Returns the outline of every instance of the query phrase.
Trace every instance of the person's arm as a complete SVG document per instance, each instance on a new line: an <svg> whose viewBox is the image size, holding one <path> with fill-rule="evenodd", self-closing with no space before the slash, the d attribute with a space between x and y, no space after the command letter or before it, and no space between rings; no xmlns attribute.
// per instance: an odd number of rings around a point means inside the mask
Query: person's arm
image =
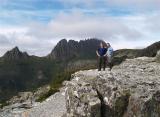
<svg viewBox="0 0 160 117"><path fill-rule="evenodd" d="M98 49L96 52L97 56L100 56L98 52Z"/></svg>
<svg viewBox="0 0 160 117"><path fill-rule="evenodd" d="M106 54L105 52L104 56L107 56L107 53L108 49L106 49Z"/></svg>
<svg viewBox="0 0 160 117"><path fill-rule="evenodd" d="M103 56L107 56L107 51L106 54Z"/></svg>

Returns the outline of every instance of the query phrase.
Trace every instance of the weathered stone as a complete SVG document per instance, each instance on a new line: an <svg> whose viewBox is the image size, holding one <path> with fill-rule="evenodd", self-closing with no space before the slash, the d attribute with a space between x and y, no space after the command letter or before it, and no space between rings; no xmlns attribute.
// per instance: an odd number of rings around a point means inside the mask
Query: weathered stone
<svg viewBox="0 0 160 117"><path fill-rule="evenodd" d="M68 117L158 117L160 116L160 76L160 64L155 63L155 58L142 57L134 59L128 59L120 65L113 68L111 72L108 70L99 72L95 70L80 71L72 75L73 79L65 84L66 90L67 114ZM97 108L92 110L91 108ZM93 113L98 113L96 114L93 115Z"/></svg>
<svg viewBox="0 0 160 117"><path fill-rule="evenodd" d="M90 116L100 117L100 114L101 102L97 96L96 98L97 94L96 90L93 90L93 87L87 83L83 82L77 82L75 81L72 85L68 85L66 93L66 100L67 114L68 112L67 116L70 117L78 116L79 117L92 117Z"/></svg>

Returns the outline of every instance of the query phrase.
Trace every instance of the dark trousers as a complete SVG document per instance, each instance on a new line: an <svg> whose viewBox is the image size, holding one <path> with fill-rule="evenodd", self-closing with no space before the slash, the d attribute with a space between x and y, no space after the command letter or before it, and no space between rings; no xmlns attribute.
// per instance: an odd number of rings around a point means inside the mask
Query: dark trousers
<svg viewBox="0 0 160 117"><path fill-rule="evenodd" d="M102 66L104 71L106 67L106 58L107 57L101 56L99 57L98 58L98 70L101 71Z"/></svg>
<svg viewBox="0 0 160 117"><path fill-rule="evenodd" d="M110 69L111 70L113 66L112 59L113 58L107 58L109 57L106 58L107 64L107 65Z"/></svg>

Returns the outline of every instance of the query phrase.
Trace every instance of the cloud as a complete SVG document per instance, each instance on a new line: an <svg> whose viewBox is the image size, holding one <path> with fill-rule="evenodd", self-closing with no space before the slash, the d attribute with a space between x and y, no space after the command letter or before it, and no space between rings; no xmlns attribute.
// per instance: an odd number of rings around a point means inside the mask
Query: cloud
<svg viewBox="0 0 160 117"><path fill-rule="evenodd" d="M160 9L159 5L160 3L160 1L158 0L58 0L67 7L94 7L99 8L103 7L105 8L109 7L111 9L119 9L117 10L123 9L131 11L139 10L143 11L145 10L149 10L149 11L151 10Z"/></svg>
<svg viewBox="0 0 160 117"><path fill-rule="evenodd" d="M160 12L159 12L156 13L148 16L148 17L145 22L146 23L148 23L148 26L146 27L149 31L153 31L159 33L160 33L160 22L159 24L160 19L160 15L159 14Z"/></svg>
<svg viewBox="0 0 160 117"><path fill-rule="evenodd" d="M11 44L8 38L4 35L0 34L0 40L1 48L8 46Z"/></svg>
<svg viewBox="0 0 160 117"><path fill-rule="evenodd" d="M41 56L43 55L47 55L51 50L54 46L56 44L51 44L53 43L49 41L51 40L45 40L45 37L43 40L39 40L39 38L37 37L33 37L32 35L28 35L27 32L29 31L28 28L29 27L17 27L13 26L15 27L1 27L0 30L0 51L1 49L0 54L1 56L8 50L12 49L13 47L18 46L22 51L26 51L30 54L32 55L32 54Z"/></svg>
<svg viewBox="0 0 160 117"><path fill-rule="evenodd" d="M22 51L26 51L30 54L34 54L39 56L43 56L48 54L53 48L58 41L63 38L72 39L78 40L83 39L95 37L99 38L111 43L114 49L125 48L130 48L143 47L148 45L156 41L159 41L160 31L159 33L160 28L159 21L160 20L159 13L159 0L109 0L48 0L44 1L34 0L26 0L19 2L17 0L13 0L11 3L10 0L2 0L2 4L0 6L0 10L3 12L0 12L0 25L2 25L0 28L0 45L4 45L0 47L0 55L2 55L8 50L15 46L19 46ZM54 5L52 4L57 3ZM33 3L33 5L30 4Z"/></svg>
<svg viewBox="0 0 160 117"><path fill-rule="evenodd" d="M95 6L98 1L97 0L57 0L67 7L71 6L75 6L73 7L78 6L81 7L79 6L84 7L91 7ZM101 1L102 0L99 1L100 3Z"/></svg>
<svg viewBox="0 0 160 117"><path fill-rule="evenodd" d="M95 37L99 38L111 43L114 48L114 49L125 48L133 48L145 46L150 44L156 41L158 41L158 38L159 34L155 34L154 30L150 30L145 27L150 27L151 23L155 28L155 24L152 22L155 16L154 14L153 17L147 15L143 15L137 14L139 15L117 16L108 16L104 14L91 16L79 11L74 11L70 13L62 12L55 18L46 24L45 24L38 22L33 22L28 25L24 27L16 27L0 28L0 34L6 35L5 36L2 41L7 43L9 40L10 46L8 47L18 46L24 51L30 52L28 53L31 54L35 54L41 56L47 55L53 48L58 41L63 38L72 39L78 40L83 39Z"/></svg>
<svg viewBox="0 0 160 117"><path fill-rule="evenodd" d="M121 37L126 38L130 37L130 39L135 38L133 39L141 37L141 33L136 30L129 27L127 25L117 18L105 16L98 16L100 17L94 16L88 16L80 12L73 12L70 14L69 14L62 12L52 21L46 26L40 25L36 25L32 26L31 31L30 29L29 35L32 35L37 36L40 38L45 38L43 37L52 38L75 38L82 39L92 37L106 38L105 39L114 41L118 38ZM45 31L43 30L44 28L45 30Z"/></svg>
<svg viewBox="0 0 160 117"><path fill-rule="evenodd" d="M160 1L158 0L109 0L111 1L106 0L108 4L109 3L111 5L121 6L134 7L149 8L158 7L160 3Z"/></svg>

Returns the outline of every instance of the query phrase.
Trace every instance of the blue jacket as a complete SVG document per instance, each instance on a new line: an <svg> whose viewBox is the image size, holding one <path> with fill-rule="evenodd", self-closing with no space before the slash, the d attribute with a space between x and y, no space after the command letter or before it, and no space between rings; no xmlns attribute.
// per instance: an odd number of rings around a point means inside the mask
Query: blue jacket
<svg viewBox="0 0 160 117"><path fill-rule="evenodd" d="M98 53L100 56L104 56L106 54L107 50L107 48L98 48Z"/></svg>

